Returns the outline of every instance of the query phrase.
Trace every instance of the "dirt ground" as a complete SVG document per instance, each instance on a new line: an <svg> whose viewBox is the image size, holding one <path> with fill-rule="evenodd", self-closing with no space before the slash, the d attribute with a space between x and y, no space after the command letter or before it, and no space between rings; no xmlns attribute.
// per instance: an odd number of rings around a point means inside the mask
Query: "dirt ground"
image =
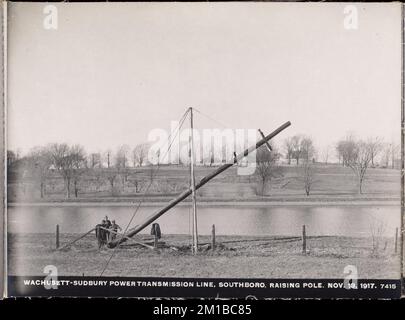
<svg viewBox="0 0 405 320"><path fill-rule="evenodd" d="M399 278L399 256L394 254L394 238L379 238L379 249L372 251L372 240L368 238L334 237L307 237L307 254L302 254L302 243L300 237L259 237L217 236L217 246L214 251L209 248L210 237L204 236L199 237L200 251L196 257L190 253L190 237L186 235L163 235L159 250L153 250L128 243L116 249L98 249L94 234L90 234L67 249L55 251L55 234L9 234L8 254L9 275L42 275L45 265L55 265L60 275L74 275L99 276L113 253L113 257L104 273L105 276L146 276L191 277L302 278L342 278L344 267L348 265L357 266L359 278ZM60 240L62 246L75 238L78 234L62 234ZM151 236L139 235L137 240L142 241L149 240Z"/></svg>

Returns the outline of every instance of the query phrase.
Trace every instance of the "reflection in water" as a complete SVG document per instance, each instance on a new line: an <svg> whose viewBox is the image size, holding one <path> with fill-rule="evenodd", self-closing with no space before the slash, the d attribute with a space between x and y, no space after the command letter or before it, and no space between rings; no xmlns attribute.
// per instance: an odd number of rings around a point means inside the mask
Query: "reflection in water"
<svg viewBox="0 0 405 320"><path fill-rule="evenodd" d="M212 224L216 225L217 234L230 235L299 235L305 223L308 235L370 236L372 227L383 225L385 234L392 237L395 233L395 228L400 226L400 206L340 206L340 207L328 206L309 206L229 207L224 206L198 207L198 222L200 234L210 234ZM124 228L132 216L134 209L130 207L82 207L73 206L69 207L8 207L9 232L40 233L50 233L55 232L55 225L59 223L62 233L84 233L101 221L106 215L115 220ZM182 206L173 209L158 219L164 234L189 234L191 229L190 222L190 207ZM156 211L157 207L140 208L131 226L135 225ZM147 227L142 233L147 233L151 230Z"/></svg>

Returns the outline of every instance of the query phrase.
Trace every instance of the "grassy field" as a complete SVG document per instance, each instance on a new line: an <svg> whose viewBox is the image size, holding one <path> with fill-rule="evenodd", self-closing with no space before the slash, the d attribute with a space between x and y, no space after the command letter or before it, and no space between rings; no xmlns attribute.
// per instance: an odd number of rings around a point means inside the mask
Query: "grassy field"
<svg viewBox="0 0 405 320"><path fill-rule="evenodd" d="M371 239L365 238L335 237L309 237L307 241L307 254L302 254L302 246L300 238L288 237L259 237L217 236L217 249L213 251L208 248L209 237L200 236L201 250L197 256L192 255L189 248L190 238L185 235L166 235L160 240L165 243L156 251L146 248L127 244L116 249L114 257L105 272L104 276L142 276L197 277L300 278L343 278L343 270L346 265L357 266L360 278L399 278L399 257L393 253L394 239L382 237L380 250L372 251ZM98 250L95 237L91 234L70 248L59 251L55 251L55 236L51 234L9 234L9 274L14 275L42 275L44 266L55 265L60 275L74 275L99 276L114 249ZM76 234L64 234L60 236L62 245L75 238ZM138 236L138 241L146 237Z"/></svg>
<svg viewBox="0 0 405 320"><path fill-rule="evenodd" d="M363 194L358 194L357 181L351 169L336 165L324 165L316 164L315 169L315 180L309 197L305 195L303 182L300 178L300 168L293 165L280 167L281 176L272 179L267 186L265 194L261 196L259 180L257 176L238 176L235 166L224 172L198 191L199 201L313 201L317 202L370 200L385 201L399 201L400 176L398 170L374 168L368 169L363 187ZM17 202L124 202L143 197L146 191L146 199L151 202L166 201L189 187L189 168L181 166L162 166L156 172L151 186L147 189L150 182L150 168L146 167L138 168L128 168L125 174L118 175L112 189L109 181L97 175L97 171L89 172L80 179L78 197L72 193L71 199L66 199L63 181L56 173L48 177L45 197L40 199L39 184L34 180L26 179L24 184L21 180L9 178L8 187L8 199L10 203ZM196 175L197 181L215 169L211 167L196 167Z"/></svg>

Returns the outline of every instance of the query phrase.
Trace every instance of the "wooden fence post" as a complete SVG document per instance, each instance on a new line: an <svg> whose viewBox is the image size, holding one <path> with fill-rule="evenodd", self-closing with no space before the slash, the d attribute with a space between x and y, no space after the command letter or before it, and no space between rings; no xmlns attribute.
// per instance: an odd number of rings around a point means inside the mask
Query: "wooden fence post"
<svg viewBox="0 0 405 320"><path fill-rule="evenodd" d="M60 244L59 239L59 226L57 223L56 228L56 249L58 249Z"/></svg>
<svg viewBox="0 0 405 320"><path fill-rule="evenodd" d="M213 224L212 227L212 236L211 249L214 250L215 250L216 243L214 242L216 241L215 236L215 224Z"/></svg>
<svg viewBox="0 0 405 320"><path fill-rule="evenodd" d="M394 250L395 254L397 254L398 240L398 228L396 228L395 237L395 241Z"/></svg>
<svg viewBox="0 0 405 320"><path fill-rule="evenodd" d="M306 227L304 224L302 227L302 253L306 254L307 253L306 246Z"/></svg>

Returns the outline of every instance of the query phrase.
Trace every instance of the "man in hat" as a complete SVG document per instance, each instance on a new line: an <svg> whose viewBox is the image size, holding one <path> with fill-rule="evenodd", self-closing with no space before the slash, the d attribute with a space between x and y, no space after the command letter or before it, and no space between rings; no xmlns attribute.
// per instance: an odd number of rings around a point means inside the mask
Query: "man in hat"
<svg viewBox="0 0 405 320"><path fill-rule="evenodd" d="M112 220L112 223L110 229L114 232L111 232L110 236L112 241L113 240L116 238L116 237L119 229L120 232L123 229L117 224L116 224L115 220Z"/></svg>
<svg viewBox="0 0 405 320"><path fill-rule="evenodd" d="M107 215L106 215L104 220L103 220L105 223L104 228L109 229L111 228L111 221L109 220ZM107 244L110 240L111 235L109 231L105 230L105 240Z"/></svg>
<svg viewBox="0 0 405 320"><path fill-rule="evenodd" d="M98 245L99 249L106 243L105 239L106 231L102 228L105 228L106 224L105 219L104 221L103 219L101 224L97 224L95 228L97 241L98 241Z"/></svg>

